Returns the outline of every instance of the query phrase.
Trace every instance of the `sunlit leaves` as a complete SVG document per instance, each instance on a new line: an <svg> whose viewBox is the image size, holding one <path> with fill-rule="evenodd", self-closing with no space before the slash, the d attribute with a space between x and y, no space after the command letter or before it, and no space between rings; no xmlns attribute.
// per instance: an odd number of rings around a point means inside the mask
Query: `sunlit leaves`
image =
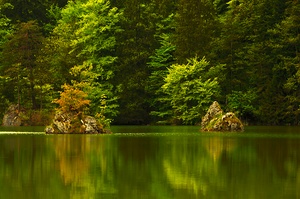
<svg viewBox="0 0 300 199"><path fill-rule="evenodd" d="M83 57L91 62L95 64L95 69L111 64L115 61L115 57L111 56L106 52L112 50L116 43L115 39L114 34L121 30L118 26L119 19L122 14L117 8L111 8L109 1L105 0L90 0L86 2L69 2L66 8L62 10L62 18L57 29L63 33L65 27L70 27L70 36L71 40L70 43L73 49L71 52L76 52L77 57Z"/></svg>
<svg viewBox="0 0 300 199"><path fill-rule="evenodd" d="M64 91L60 93L60 98L54 101L56 103L59 105L59 109L65 113L71 112L82 113L83 113L84 109L89 105L90 101L91 100L87 100L87 94L81 90L73 87L69 85L65 84L63 87Z"/></svg>
<svg viewBox="0 0 300 199"><path fill-rule="evenodd" d="M7 40L7 36L12 33L12 28L10 22L11 20L4 15L2 13L2 9L5 8L12 8L11 4L6 3L2 5L0 5L0 51L2 47L2 46ZM1 54L1 50L0 52Z"/></svg>
<svg viewBox="0 0 300 199"><path fill-rule="evenodd" d="M193 124L200 121L207 108L219 92L219 85L216 77L211 77L207 75L209 70L213 70L216 68L212 67L208 70L209 63L204 58L198 61L197 57L192 59L188 60L188 64L183 65L175 64L170 67L167 75L165 79L165 83L162 87L164 91L169 97L164 100L167 100L172 106L175 118L182 121L185 124Z"/></svg>
<svg viewBox="0 0 300 199"><path fill-rule="evenodd" d="M109 81L114 74L112 67L117 58L114 54L114 48L116 44L115 34L121 30L118 25L122 13L116 8L110 6L110 2L107 0L90 0L86 1L70 1L61 13L62 18L59 20L58 25L54 30L54 34L58 36L59 40L63 41L64 48L68 50L68 54L74 57L77 61L76 65L72 67L70 71L74 78L72 82L74 86L88 93L88 97L91 101L91 112L94 114L102 112L100 114L107 113L109 109L111 111L110 115L116 115L116 99L113 94L114 88ZM106 103L108 108L104 111L98 109L105 100L111 103Z"/></svg>

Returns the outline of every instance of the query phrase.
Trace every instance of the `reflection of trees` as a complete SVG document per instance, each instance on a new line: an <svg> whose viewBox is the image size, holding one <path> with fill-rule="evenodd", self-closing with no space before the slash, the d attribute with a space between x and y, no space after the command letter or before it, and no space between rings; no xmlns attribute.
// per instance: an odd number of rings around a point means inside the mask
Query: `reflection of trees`
<svg viewBox="0 0 300 199"><path fill-rule="evenodd" d="M235 149L236 145L235 140L231 138L224 139L223 137L210 137L209 139L203 142L203 145L206 149L209 154L214 161L218 161L219 157L224 153L222 152L228 153Z"/></svg>
<svg viewBox="0 0 300 199"><path fill-rule="evenodd" d="M67 135L53 141L60 171L63 181L71 186L71 198L86 198L98 196L130 198L223 198L268 198L270 193L274 193L274 198L280 198L281 184L296 191L300 184L300 164L299 148L296 144L282 142L283 146L274 149L274 141L267 142L250 139L238 139L226 136L203 136L197 137L191 136L167 137L145 136L137 137L125 136L118 137L110 136L71 136ZM275 149L280 151L274 153Z"/></svg>
<svg viewBox="0 0 300 199"><path fill-rule="evenodd" d="M300 161L300 148L296 143L300 140L277 139L279 140L269 139L262 140L250 138L250 139L222 136L209 136L205 137L198 137L199 141L195 141L195 138L186 138L172 142L167 147L163 147L160 152L165 153L163 163L166 180L170 186L169 191L175 190L175 195L171 198L247 198L251 199L260 198L285 198L285 194L289 194L294 197L299 197L300 191L296 193L291 192L291 190L300 190L300 169L299 165Z"/></svg>
<svg viewBox="0 0 300 199"><path fill-rule="evenodd" d="M140 199L161 198L165 199L194 198L243 198L247 199L266 198L300 198L300 150L299 139L287 138L256 138L214 135L167 135L159 136L150 134L141 136L100 135L63 135L0 137L0 175L1 197L6 198L60 198L121 198Z"/></svg>
<svg viewBox="0 0 300 199"><path fill-rule="evenodd" d="M129 136L127 137L120 137L117 141L117 145L118 151L116 151L118 154L118 165L116 171L118 178L118 182L117 186L119 198L136 198L151 199L156 197L152 196L151 189L151 184L156 181L156 177L162 173L157 171L160 167L159 162L155 162L155 157L160 156L158 153L158 148L159 138L151 136L141 136L133 137Z"/></svg>
<svg viewBox="0 0 300 199"><path fill-rule="evenodd" d="M164 159L163 164L165 173L169 181L175 189L184 189L191 193L195 194L197 196L201 195L204 196L208 194L207 192L211 186L217 187L224 186L222 183L219 168L220 161L219 159L221 155L225 152L229 152L234 150L235 144L234 140L230 139L224 139L221 137L210 137L204 140L202 145L200 144L193 145L194 140L190 139L184 139L180 144L174 145L170 148L172 156L166 156L171 158Z"/></svg>
<svg viewBox="0 0 300 199"><path fill-rule="evenodd" d="M50 198L66 198L65 192L69 190L61 186L59 175L56 175L54 165L50 163L54 160L54 154L49 150L45 141L45 137L41 136L15 135L0 135L0 176L1 198L43 198L45 199ZM57 188L53 192L53 187Z"/></svg>
<svg viewBox="0 0 300 199"><path fill-rule="evenodd" d="M169 155L166 155L167 158L163 160L164 172L168 182L172 188L172 189L176 190L176 198L180 198L186 196L190 196L186 198L193 198L202 197L206 196L212 193L209 191L216 191L223 186L221 173L219 173L218 166L218 159L215 158L220 155L223 150L227 150L227 144L221 140L213 138L204 143L200 138L195 144L195 138L193 137L191 138L182 140L178 144L178 140L174 143L170 143L170 151L168 151Z"/></svg>
<svg viewBox="0 0 300 199"><path fill-rule="evenodd" d="M81 183L81 179L86 175L89 168L89 162L86 155L90 152L90 145L87 144L88 140L87 137L81 138L83 137L78 137L79 139L74 138L69 136L64 136L58 138L54 140L54 148L57 159L58 159L59 169L61 175L65 184L77 184Z"/></svg>
<svg viewBox="0 0 300 199"><path fill-rule="evenodd" d="M111 193L109 194L116 192L113 186L113 174L110 170L112 165L111 161L113 157L105 154L105 145L110 143L103 141L103 137L90 135L79 136L63 135L53 141L55 153L58 160L59 170L64 183L71 186L71 198L93 198L98 193Z"/></svg>

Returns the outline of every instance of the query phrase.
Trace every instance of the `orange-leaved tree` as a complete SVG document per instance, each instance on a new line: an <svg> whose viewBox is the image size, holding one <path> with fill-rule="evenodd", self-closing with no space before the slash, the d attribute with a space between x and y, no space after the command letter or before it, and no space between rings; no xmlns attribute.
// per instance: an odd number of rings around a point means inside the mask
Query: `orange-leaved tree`
<svg viewBox="0 0 300 199"><path fill-rule="evenodd" d="M90 103L90 99L89 101L87 98L88 95L83 91L70 85L65 84L61 87L63 88L63 92L60 93L60 98L53 101L59 105L59 110L66 113L67 112L74 112L79 115L80 114L82 114L88 107Z"/></svg>

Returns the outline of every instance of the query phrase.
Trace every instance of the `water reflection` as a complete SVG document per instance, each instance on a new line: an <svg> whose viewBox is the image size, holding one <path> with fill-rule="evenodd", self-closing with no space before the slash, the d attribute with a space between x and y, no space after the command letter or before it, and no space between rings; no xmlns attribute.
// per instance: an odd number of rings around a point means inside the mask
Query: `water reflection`
<svg viewBox="0 0 300 199"><path fill-rule="evenodd" d="M228 138L224 139L224 137L211 137L211 138L203 140L203 146L204 146L211 157L215 162L218 162L220 157L223 153L229 153L235 149L236 147L236 141L232 138Z"/></svg>
<svg viewBox="0 0 300 199"><path fill-rule="evenodd" d="M90 166L86 155L90 153L90 145L86 144L89 140L88 137L75 137L75 138L68 136L63 136L53 140L53 146L57 160L60 173L65 185L73 183L76 184L80 184L82 178L83 180L86 174L87 176L87 172Z"/></svg>
<svg viewBox="0 0 300 199"><path fill-rule="evenodd" d="M244 198L248 199L267 198L300 198L300 153L299 138L271 136L264 137L248 136L223 136L219 134L167 134L163 135L151 134L141 136L119 135L17 135L0 135L0 160L1 197L6 198L126 198L175 198Z"/></svg>
<svg viewBox="0 0 300 199"><path fill-rule="evenodd" d="M114 179L113 172L111 171L112 163L114 156L113 154L109 155L106 153L107 145L109 145L109 140L104 141L102 136L82 136L78 135L72 136L66 135L62 135L52 140L53 147L57 160L58 166L57 168L64 184L71 187L70 198L92 198L98 194L112 194L116 192L115 188L112 186Z"/></svg>
<svg viewBox="0 0 300 199"><path fill-rule="evenodd" d="M22 135L0 135L0 176L1 198L59 198L66 197L67 188L62 189L58 174L55 167L51 163L55 161L52 149L47 147L47 141L44 136L36 135L38 136ZM53 187L57 187L55 191L53 191Z"/></svg>

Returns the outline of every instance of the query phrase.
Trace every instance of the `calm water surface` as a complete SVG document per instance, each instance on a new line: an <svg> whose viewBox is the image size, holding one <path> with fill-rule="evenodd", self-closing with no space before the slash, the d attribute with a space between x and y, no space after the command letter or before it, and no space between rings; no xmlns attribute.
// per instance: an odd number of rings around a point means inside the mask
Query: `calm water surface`
<svg viewBox="0 0 300 199"><path fill-rule="evenodd" d="M199 127L189 126L176 127L172 126L161 127L153 126L113 126L112 131L116 134L110 135L46 135L42 133L44 127L28 128L0 128L0 198L12 199L16 198L43 199L53 198L58 199L114 198L119 199L214 199L258 199L262 198L279 199L300 199L300 127L247 127L245 133L199 133Z"/></svg>

